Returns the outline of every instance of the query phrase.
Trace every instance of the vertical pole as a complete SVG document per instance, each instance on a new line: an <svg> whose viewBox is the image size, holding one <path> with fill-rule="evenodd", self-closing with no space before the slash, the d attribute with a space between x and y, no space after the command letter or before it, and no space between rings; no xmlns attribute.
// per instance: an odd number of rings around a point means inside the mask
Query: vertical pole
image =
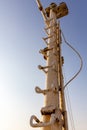
<svg viewBox="0 0 87 130"><path fill-rule="evenodd" d="M55 110L56 108L58 111L59 107L59 91L58 93L59 89L58 74L58 50L56 49L58 49L57 45L58 47L57 42L57 22L56 13L52 10L54 9L50 9L50 19L53 19L50 22L49 35L52 36L49 40L48 38L48 47L49 49L53 48L52 51L48 51L47 66L51 66L52 67L48 68L48 71L46 77L46 89L50 89L49 90L53 88L53 89L57 90L57 92L51 91L50 91L45 95L45 99L44 101L45 107L55 106ZM60 127L57 121L54 125L49 126L41 128L41 130L62 130L62 126L60 124ZM43 121L46 122L48 122L50 119L50 115L44 115L43 117ZM58 44L60 44L59 42Z"/></svg>
<svg viewBox="0 0 87 130"><path fill-rule="evenodd" d="M45 107L48 107L55 106L56 111L57 110L61 109L62 113L61 112L63 123L61 123L59 124L58 122L54 123L54 125L49 126L41 128L41 130L68 130L67 117L66 107L65 103L64 90L63 77L62 70L62 66L63 62L62 64L61 48L61 34L60 25L59 21L57 25L57 21L56 12L52 9L54 8L50 9L50 19L53 19L50 22L49 27L50 25L49 31L49 35L52 36L48 41L48 47L49 49L53 48L53 50L52 51L48 51L47 66L51 66L51 68L48 68L48 72L46 76L46 89L49 90L53 88L58 91L55 94L54 91L50 91L45 95L45 99L44 101ZM49 122L51 115L43 115L43 122ZM53 65L53 69L52 67Z"/></svg>
<svg viewBox="0 0 87 130"><path fill-rule="evenodd" d="M46 74L46 86L45 90L43 90L38 87L35 88L36 92L44 94L45 98L44 99L44 106L41 110L42 117L42 121L41 121L34 115L31 116L30 121L30 125L33 127L41 127L41 130L68 130L67 120L67 116L65 103L64 90L63 80L62 67L61 47L61 34L59 21L57 24L57 19L64 16L68 13L68 10L66 5L64 2L57 7L58 6L54 3L51 4L46 10L46 12L43 8L40 2L40 0L37 0L37 3L40 10L43 16L46 26L46 30L48 37L42 39L46 40L47 47L42 50L39 51L43 54L44 54L44 58L47 60L46 65L45 67L44 67L40 65L38 67L43 70ZM59 11L60 9L60 13Z"/></svg>

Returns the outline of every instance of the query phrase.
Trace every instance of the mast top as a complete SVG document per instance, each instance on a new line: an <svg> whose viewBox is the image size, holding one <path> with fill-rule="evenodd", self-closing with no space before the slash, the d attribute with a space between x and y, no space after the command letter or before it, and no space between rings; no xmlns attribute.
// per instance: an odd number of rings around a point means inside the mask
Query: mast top
<svg viewBox="0 0 87 130"><path fill-rule="evenodd" d="M40 1L41 0L36 0L39 10L40 10L46 24L49 25L48 21L50 16L50 10L54 11L56 15L56 19L58 19L62 17L67 15L69 11L68 12L68 8L65 2L62 2L58 5L53 2L46 8L44 9Z"/></svg>
<svg viewBox="0 0 87 130"><path fill-rule="evenodd" d="M48 17L49 17L50 11L51 8L56 14L58 20L60 18L67 15L69 11L68 12L68 8L65 2L63 2L61 3L57 6L55 3L51 3L50 6L45 9L47 16Z"/></svg>

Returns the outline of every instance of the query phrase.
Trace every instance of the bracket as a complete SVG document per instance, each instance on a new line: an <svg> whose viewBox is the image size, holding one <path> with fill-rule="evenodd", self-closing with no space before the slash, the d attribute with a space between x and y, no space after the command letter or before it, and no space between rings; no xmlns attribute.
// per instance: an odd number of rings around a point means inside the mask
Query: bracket
<svg viewBox="0 0 87 130"><path fill-rule="evenodd" d="M37 86L36 85L35 90L37 93L41 93L45 95L46 93L47 95L47 92L53 91L55 93L59 92L57 91L59 90L55 87L51 87L53 88L43 90L41 89Z"/></svg>
<svg viewBox="0 0 87 130"><path fill-rule="evenodd" d="M46 93L50 91L50 89L44 90L40 89L37 85L35 88L35 90L37 93L41 93L45 95Z"/></svg>
<svg viewBox="0 0 87 130"><path fill-rule="evenodd" d="M54 125L55 122L61 123L62 121L63 123L61 111L60 110L56 110L54 114L53 112L50 117L50 121L48 122L43 122L38 119L35 115L32 115L30 119L30 125L33 127L44 127ZM35 122L35 123L34 124L34 122Z"/></svg>
<svg viewBox="0 0 87 130"><path fill-rule="evenodd" d="M53 66L44 66L38 65L38 69L42 70L46 73L49 71L45 70L49 68Z"/></svg>
<svg viewBox="0 0 87 130"><path fill-rule="evenodd" d="M44 59L47 60L47 56L48 58L47 53L48 51L53 50L53 48L49 48L47 47L43 49L40 49L39 53L43 54L44 55Z"/></svg>

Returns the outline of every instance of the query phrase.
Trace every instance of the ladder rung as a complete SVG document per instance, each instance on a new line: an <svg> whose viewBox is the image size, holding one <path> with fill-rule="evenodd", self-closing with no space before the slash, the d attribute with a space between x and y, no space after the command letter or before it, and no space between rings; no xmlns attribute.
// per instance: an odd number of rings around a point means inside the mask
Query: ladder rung
<svg viewBox="0 0 87 130"><path fill-rule="evenodd" d="M48 45L51 44L57 41L55 39L54 41L49 43L46 41L44 42Z"/></svg>
<svg viewBox="0 0 87 130"><path fill-rule="evenodd" d="M46 22L49 22L55 19L51 18L49 19L47 19Z"/></svg>
<svg viewBox="0 0 87 130"><path fill-rule="evenodd" d="M54 24L54 25L44 28L46 30L50 29L51 28L56 26L58 24Z"/></svg>
<svg viewBox="0 0 87 130"><path fill-rule="evenodd" d="M50 91L50 89L43 89L45 90L40 89L37 85L35 89L35 90L37 93L41 93L45 95L46 93Z"/></svg>
<svg viewBox="0 0 87 130"><path fill-rule="evenodd" d="M45 106L47 107L43 107L41 110L41 114L44 115L52 115L50 114L55 113L55 106Z"/></svg>
<svg viewBox="0 0 87 130"><path fill-rule="evenodd" d="M45 74L46 73L49 71L45 70L47 68L40 65L38 65L38 69L43 70Z"/></svg>
<svg viewBox="0 0 87 130"><path fill-rule="evenodd" d="M47 52L48 51L52 50L54 48L50 48L46 47L46 48L40 50L39 52L43 54Z"/></svg>
<svg viewBox="0 0 87 130"><path fill-rule="evenodd" d="M46 40L54 36L55 35L51 35L45 38L41 38L44 40Z"/></svg>
<svg viewBox="0 0 87 130"><path fill-rule="evenodd" d="M42 39L45 41L46 45L50 44L46 41L47 40Z"/></svg>
<svg viewBox="0 0 87 130"><path fill-rule="evenodd" d="M46 69L51 67L53 66L44 66L38 65L38 67L40 70L43 69L41 70Z"/></svg>
<svg viewBox="0 0 87 130"><path fill-rule="evenodd" d="M44 29L48 36L49 35L50 35L46 29L44 27Z"/></svg>

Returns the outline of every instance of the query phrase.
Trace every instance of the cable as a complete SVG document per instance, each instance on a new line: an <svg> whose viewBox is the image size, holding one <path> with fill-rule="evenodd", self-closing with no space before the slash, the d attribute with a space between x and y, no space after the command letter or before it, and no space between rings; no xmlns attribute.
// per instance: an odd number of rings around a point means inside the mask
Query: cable
<svg viewBox="0 0 87 130"><path fill-rule="evenodd" d="M82 58L78 51L67 42L65 38L64 34L61 29L62 36L64 40L65 43L76 53L80 60L80 67L77 73L64 85L64 90L66 86L73 80L74 80L81 71L83 66L83 63Z"/></svg>
<svg viewBox="0 0 87 130"><path fill-rule="evenodd" d="M67 105L69 116L70 121L72 130L75 130L75 126L73 117L71 105L69 93L68 88L67 86L66 93L66 99Z"/></svg>
<svg viewBox="0 0 87 130"><path fill-rule="evenodd" d="M83 63L82 58L78 51L67 42L64 35L62 31L61 31L64 41L72 50L76 53L80 60L80 67L76 74L64 85L64 90L66 86L73 80L74 80L81 71L83 66ZM71 124L72 130L75 130L74 120L73 119L72 112L70 99L69 95L68 88L66 89L67 91L66 97L68 112L69 110L69 116Z"/></svg>
<svg viewBox="0 0 87 130"><path fill-rule="evenodd" d="M65 90L65 95L66 103L68 111L68 116L70 120L71 128L69 129L75 130L75 126L73 116L71 104L70 98L68 88L68 86ZM66 83L66 79L64 67L63 68L63 72L65 80Z"/></svg>

